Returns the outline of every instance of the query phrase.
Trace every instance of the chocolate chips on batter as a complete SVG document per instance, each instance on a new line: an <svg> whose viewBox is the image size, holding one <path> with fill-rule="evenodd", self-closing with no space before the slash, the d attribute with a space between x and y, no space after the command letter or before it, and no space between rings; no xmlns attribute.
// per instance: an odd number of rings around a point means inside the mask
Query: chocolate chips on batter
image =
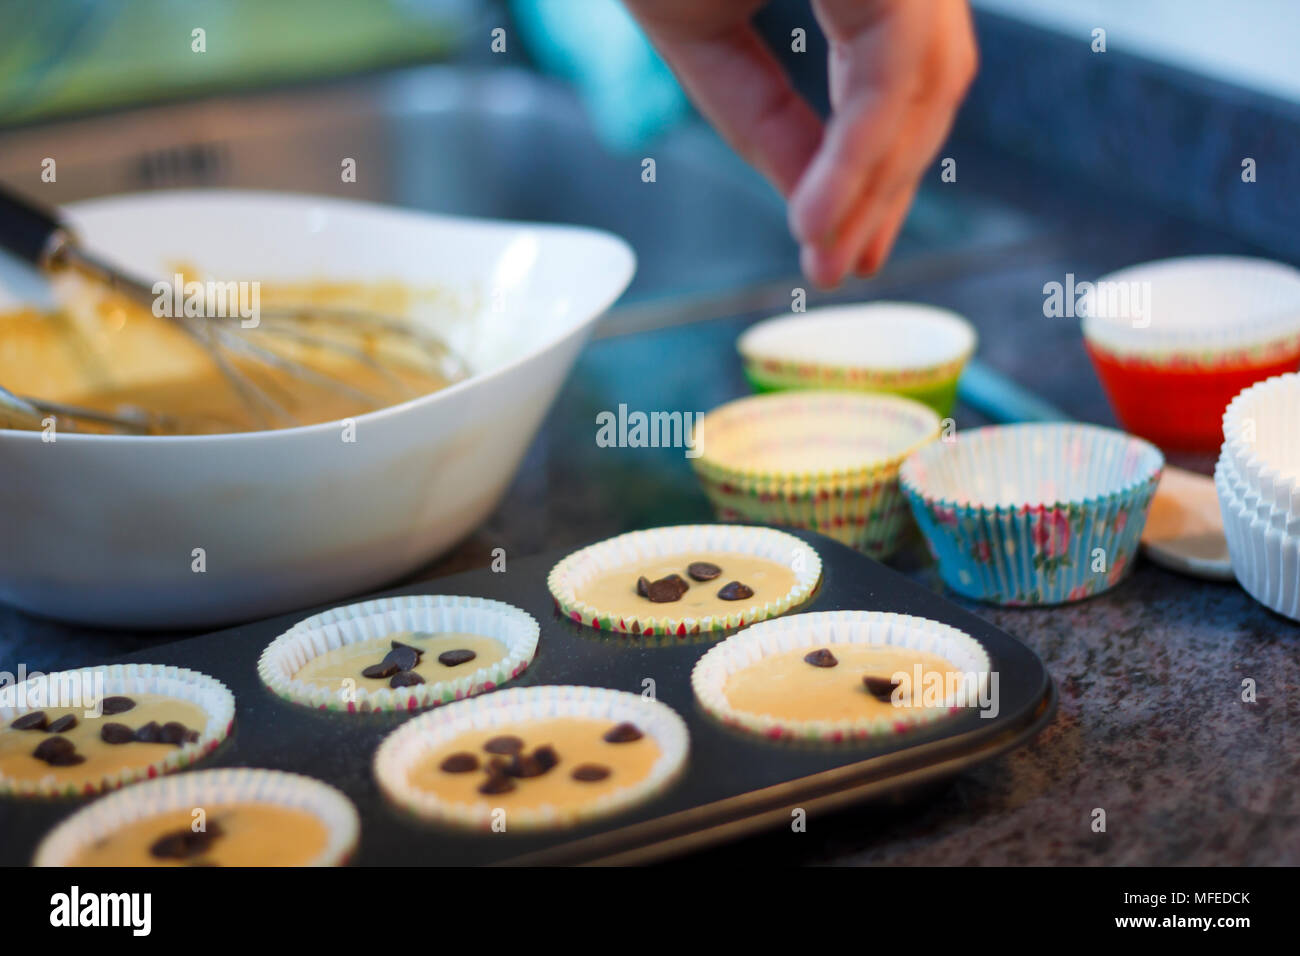
<svg viewBox="0 0 1300 956"><path fill-rule="evenodd" d="M483 748L488 753L503 755L512 755L523 749L525 743L521 738L511 735L502 735L492 738L484 743Z"/></svg>
<svg viewBox="0 0 1300 956"><path fill-rule="evenodd" d="M575 781L584 782L597 782L610 777L611 770L603 765L589 763L578 766L572 772L571 776Z"/></svg>
<svg viewBox="0 0 1300 956"><path fill-rule="evenodd" d="M205 830L196 832L189 828L180 829L164 835L154 842L150 848L151 855L157 859L182 860L201 855L209 850L216 839L224 835L218 823L210 822Z"/></svg>
<svg viewBox="0 0 1300 956"><path fill-rule="evenodd" d="M804 661L809 664L816 667L827 668L834 667L838 664L838 660L830 650L825 648L821 648L810 652L803 657Z"/></svg>
<svg viewBox="0 0 1300 956"><path fill-rule="evenodd" d="M644 735L635 725L629 722L622 722L613 727L602 736L607 743L627 743L641 739Z"/></svg>
<svg viewBox="0 0 1300 956"><path fill-rule="evenodd" d="M873 697L883 702L890 702L894 689L899 687L899 683L888 678L867 675L863 677L864 688Z"/></svg>
<svg viewBox="0 0 1300 956"><path fill-rule="evenodd" d="M745 585L737 581L732 581L719 590L717 596L721 599L727 601L733 601L746 599L752 597L754 593L752 589Z"/></svg>
<svg viewBox="0 0 1300 956"><path fill-rule="evenodd" d="M426 683L425 679L414 670L421 662L424 650L394 640L390 642L391 648L380 663L368 666L362 670L362 676L369 679L388 680L390 687L395 689L420 685ZM458 649L444 652L438 656L439 663L449 667L464 663L475 658L475 652L467 649Z"/></svg>
<svg viewBox="0 0 1300 956"><path fill-rule="evenodd" d="M162 725L153 720L135 730L122 723L113 722L105 724L101 729L100 737L106 744L119 745L135 742L168 744L176 746L197 742L201 736L198 731L189 729L182 722L172 721Z"/></svg>
<svg viewBox="0 0 1300 956"><path fill-rule="evenodd" d="M643 576L639 577L636 583L636 593L654 603L669 603L677 601L689 590L690 585L679 574L673 573L653 582ZM705 561L695 561L687 565L687 574L696 582L706 582L720 577L723 569L714 563ZM754 593L753 589L738 581L731 581L717 592L717 597L725 601L743 600L752 597Z"/></svg>
<svg viewBox="0 0 1300 956"><path fill-rule="evenodd" d="M136 734L134 730L125 724L113 722L102 725L100 737L106 743L114 745L125 744L136 741Z"/></svg>
<svg viewBox="0 0 1300 956"><path fill-rule="evenodd" d="M723 570L720 567L710 562L699 561L690 563L687 569L688 575L693 579L700 582L710 581L720 576Z"/></svg>
<svg viewBox="0 0 1300 956"><path fill-rule="evenodd" d="M24 715L12 721L10 725L11 729L19 731L36 730L45 730L48 725L48 718L44 711L35 711Z"/></svg>
<svg viewBox="0 0 1300 956"><path fill-rule="evenodd" d="M86 758L76 752L75 745L65 737L53 736L45 739L33 751L32 756L52 766L72 766L84 762Z"/></svg>
<svg viewBox="0 0 1300 956"><path fill-rule="evenodd" d="M654 603L669 603L677 601L689 590L689 584L679 575L674 573L658 580L651 582L644 577L639 578L637 584L637 593Z"/></svg>
<svg viewBox="0 0 1300 956"><path fill-rule="evenodd" d="M50 723L45 727L46 733L61 734L76 727L78 722L74 714L68 714Z"/></svg>
<svg viewBox="0 0 1300 956"><path fill-rule="evenodd" d="M479 768L480 762L476 755L466 752L460 752L451 755L444 759L440 765L441 770L448 773L460 773L473 772Z"/></svg>
<svg viewBox="0 0 1300 956"><path fill-rule="evenodd" d="M474 651L467 649L452 649L439 654L438 661L445 666L452 667L472 661L477 656Z"/></svg>

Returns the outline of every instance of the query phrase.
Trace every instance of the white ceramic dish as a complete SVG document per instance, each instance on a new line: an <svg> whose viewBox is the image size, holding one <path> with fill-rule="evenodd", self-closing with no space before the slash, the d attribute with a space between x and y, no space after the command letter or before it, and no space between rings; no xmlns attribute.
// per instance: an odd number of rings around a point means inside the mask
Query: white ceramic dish
<svg viewBox="0 0 1300 956"><path fill-rule="evenodd" d="M1153 561L1173 571L1209 580L1235 580L1214 481L1210 477L1167 465L1162 474L1143 528L1141 543L1146 555Z"/></svg>
<svg viewBox="0 0 1300 956"><path fill-rule="evenodd" d="M476 527L497 505L591 327L627 286L635 269L634 253L615 236L585 229L443 217L347 200L239 191L178 191L109 198L69 206L63 211L90 247L139 274L167 278L178 262L192 263L211 278L283 282L321 280L397 281L449 289L469 307L460 313L428 317L473 364L476 375L443 391L356 418L356 442L344 443L337 422L270 432L210 436L132 437L62 434L51 444L34 432L0 430L0 600L35 613L97 626L168 627L211 626L286 611L374 588L427 562ZM34 299L41 287L12 260L0 260L0 309ZM201 547L206 571L191 569Z"/></svg>

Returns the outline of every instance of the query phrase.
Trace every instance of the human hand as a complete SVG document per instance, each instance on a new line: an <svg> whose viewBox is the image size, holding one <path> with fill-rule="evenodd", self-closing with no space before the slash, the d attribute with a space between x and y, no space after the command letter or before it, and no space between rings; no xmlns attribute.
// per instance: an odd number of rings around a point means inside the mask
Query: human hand
<svg viewBox="0 0 1300 956"><path fill-rule="evenodd" d="M832 114L826 125L793 89L782 67L751 26L751 18L766 0L624 0L703 113L742 156L765 175L789 200L790 227L801 246L801 268L819 286L836 286L849 272L868 276L887 259L923 175L946 138L956 111L976 71L977 55L967 0L813 0L814 13L830 44L829 79Z"/></svg>

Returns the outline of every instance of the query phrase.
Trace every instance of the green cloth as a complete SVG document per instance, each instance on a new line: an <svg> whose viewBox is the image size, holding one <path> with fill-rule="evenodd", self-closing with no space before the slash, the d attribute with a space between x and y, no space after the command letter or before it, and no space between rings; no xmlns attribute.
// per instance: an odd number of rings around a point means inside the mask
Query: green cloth
<svg viewBox="0 0 1300 956"><path fill-rule="evenodd" d="M12 123L55 115L313 78L445 57L455 44L457 4L412 3L401 0L0 0L4 36L0 48L0 123ZM193 29L205 30L206 53L193 51Z"/></svg>

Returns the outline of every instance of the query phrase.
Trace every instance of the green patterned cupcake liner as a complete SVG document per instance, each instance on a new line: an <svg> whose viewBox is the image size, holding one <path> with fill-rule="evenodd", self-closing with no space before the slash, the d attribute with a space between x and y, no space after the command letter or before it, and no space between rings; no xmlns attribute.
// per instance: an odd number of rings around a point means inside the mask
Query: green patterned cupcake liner
<svg viewBox="0 0 1300 956"><path fill-rule="evenodd" d="M777 316L750 327L736 342L749 380L756 390L821 389L892 393L921 402L945 417L951 411L960 374L976 348L977 337L971 324L952 311L916 303L877 302L815 309L803 314Z"/></svg>
<svg viewBox="0 0 1300 956"><path fill-rule="evenodd" d="M675 781L686 764L690 737L683 719L668 706L637 694L603 688L579 686L540 686L507 689L487 697L464 702L419 716L385 738L374 756L374 775L382 791L392 802L422 820L489 831L501 804L490 797L471 803L452 802L410 783L410 770L442 747L465 733L562 717L585 718L632 723L657 744L661 752L646 778L577 807L544 806L509 810L507 825L510 830L533 830L572 826L594 818L612 815L654 798Z"/></svg>
<svg viewBox="0 0 1300 956"><path fill-rule="evenodd" d="M708 714L727 725L770 740L839 743L896 736L978 704L988 692L991 666L987 652L977 640L950 625L920 617L873 611L836 611L811 613L756 625L726 639L703 655L692 670L691 683L696 700ZM949 661L957 669L937 706L909 706L900 702L890 715L856 719L795 720L739 709L731 705L725 690L728 678L769 656L799 650L830 649L849 644L900 647L935 654Z"/></svg>
<svg viewBox="0 0 1300 956"><path fill-rule="evenodd" d="M558 612L579 624L607 632L628 635L659 635L680 638L737 628L783 614L808 600L820 582L823 563L813 548L799 539L776 529L730 525L685 525L630 532L582 549L561 560L548 575L548 585ZM578 596L585 585L603 572L641 562L679 556L687 561L705 552L722 552L761 558L791 567L796 584L779 598L763 603L744 604L724 617L679 617L670 615L633 618L617 615L585 602Z"/></svg>
<svg viewBox="0 0 1300 956"><path fill-rule="evenodd" d="M299 622L268 645L259 659L258 670L262 683L281 698L300 705L324 710L357 713L384 711L412 711L449 703L492 690L523 673L536 653L540 629L534 617L507 603L476 597L441 595L417 595L383 598L331 609ZM298 679L294 676L309 660L342 646L406 632L475 634L500 640L508 648L504 659L453 679L398 688L328 687Z"/></svg>
<svg viewBox="0 0 1300 956"><path fill-rule="evenodd" d="M0 796L35 797L71 797L91 795L187 768L217 748L232 730L235 710L234 696L224 684L202 673L172 666L148 664L116 664L96 666L31 677L21 683L0 689L0 727L6 727L25 714L51 707L83 707L85 720L105 718L97 703L104 697L149 694L165 696L197 705L208 717L196 741L181 744L162 759L144 766L126 768L105 776L63 781L51 777L22 781L0 773Z"/></svg>
<svg viewBox="0 0 1300 956"><path fill-rule="evenodd" d="M306 866L334 866L343 864L356 848L360 827L358 812L349 799L335 788L309 777L279 771L256 769L213 769L140 784L90 804L52 830L38 846L33 864L40 867L68 866L82 848L120 831L124 827L161 814L201 807L209 810L237 804L267 804L310 813L326 827L327 846Z"/></svg>
<svg viewBox="0 0 1300 956"><path fill-rule="evenodd" d="M895 552L912 527L909 510L899 488L898 469L909 454L939 437L941 422L933 409L899 396L835 392L791 392L740 399L712 411L699 426L698 446L703 452L693 463L703 487L721 520L765 523L817 531L880 560ZM815 460L818 454L833 454L841 467L806 471L773 470L748 463L769 460L784 442L789 456Z"/></svg>

